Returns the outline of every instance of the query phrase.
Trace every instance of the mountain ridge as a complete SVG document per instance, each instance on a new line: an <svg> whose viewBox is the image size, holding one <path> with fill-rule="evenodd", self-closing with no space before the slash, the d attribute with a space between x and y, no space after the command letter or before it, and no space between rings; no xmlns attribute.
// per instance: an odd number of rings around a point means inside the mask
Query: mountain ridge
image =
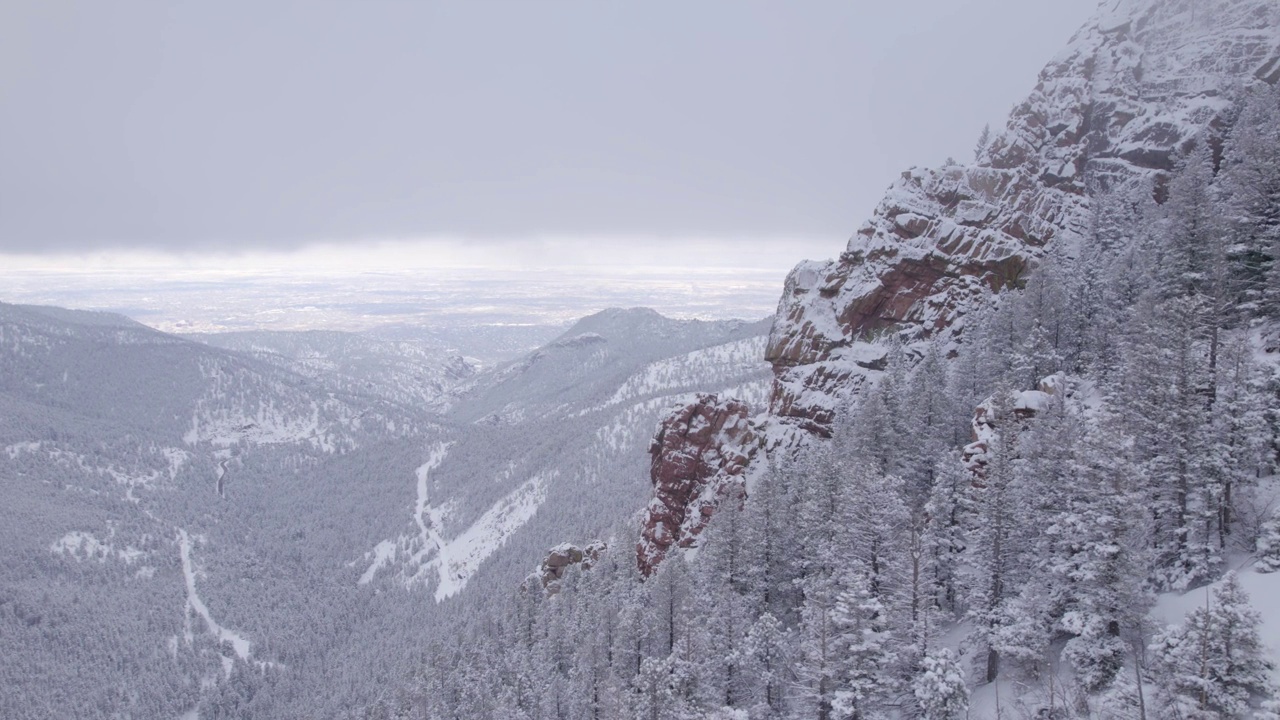
<svg viewBox="0 0 1280 720"><path fill-rule="evenodd" d="M962 330L967 308L982 297L1018 285L1056 239L1069 246L1083 238L1091 222L1089 197L1098 191L1152 184L1155 195L1177 156L1229 106L1231 92L1252 82L1280 80L1280 5L1258 0L1177 1L1115 0L1105 3L1040 74L1036 87L1011 113L1005 129L977 150L974 163L905 170L835 261L799 263L787 278L766 356L776 369L771 415L811 432L827 432L840 399L859 386L876 336L894 331L911 342L941 331Z"/></svg>
<svg viewBox="0 0 1280 720"><path fill-rule="evenodd" d="M655 456L653 508L640 524L639 558L662 558L671 543L687 544L715 507L705 499L734 495L727 487L759 473L780 447L793 456L817 438L830 438L837 418L863 388L877 381L888 360L890 338L905 343L911 356L919 356L930 338L944 338L952 351L963 338L967 313L1003 291L1020 287L1052 246L1073 254L1093 223L1090 196L1102 192L1129 192L1159 200L1174 162L1231 107L1232 99L1251 84L1280 81L1280 5L1266 0L1177 0L1108 0L1043 69L1030 95L1012 109L1006 127L976 149L974 163L905 170L834 261L800 261L787 277L764 355L774 374L767 413L748 419L752 431L725 438L716 456L749 458L749 468L731 473L670 472L677 458L707 453L705 446L666 442L667 461ZM669 499L690 483L702 489L688 507L672 507ZM675 536L654 541L669 516L697 519L678 523ZM707 413L705 403L695 402L668 417Z"/></svg>

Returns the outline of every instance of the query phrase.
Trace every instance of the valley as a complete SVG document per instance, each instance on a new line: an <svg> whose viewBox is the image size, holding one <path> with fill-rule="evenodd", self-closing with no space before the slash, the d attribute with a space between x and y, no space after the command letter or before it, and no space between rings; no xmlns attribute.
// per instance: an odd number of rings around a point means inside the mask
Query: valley
<svg viewBox="0 0 1280 720"><path fill-rule="evenodd" d="M410 673L415 645L432 636L430 617L457 612L448 605L516 587L570 526L581 541L611 536L643 502L648 433L662 414L694 388L755 386L762 400L769 367L738 349L763 346L764 323L675 321L646 310L611 311L586 319L541 350L488 371L461 372L457 355L424 355L419 346L351 335L297 334L306 354L282 354L289 333L253 338L210 338L211 345L156 332L119 316L0 304L7 382L3 390L4 497L14 498L5 536L14 553L2 581L6 651L34 659L61 657L55 637L89 631L108 643L98 652L133 660L116 670L70 661L82 673L61 706L89 718L124 672L149 690L124 701L138 715L214 717L252 695L260 712L297 716L374 702L374 697L334 686L331 671L378 652L359 686L373 689L373 677ZM39 672L12 679L2 712L22 714L54 677ZM43 589L65 583L76 589L51 605L40 602ZM147 622L131 628L118 603L129 601ZM86 603L108 614L92 620L68 613ZM91 372L85 363L109 365L114 378Z"/></svg>
<svg viewBox="0 0 1280 720"><path fill-rule="evenodd" d="M402 118L347 102L314 114L313 122L372 122L358 149L285 153L291 166L326 161L246 203L198 204L199 253L86 238L80 265L34 250L0 279L0 718L471 720L1270 720L1280 718L1280 268L1280 6L1273 0L1102 0L995 128L987 125L969 156L903 170L843 244L800 233L824 196L800 184L804 164L835 159L840 181L865 170L843 147L805 146L831 122L847 134L861 117L950 122L962 103L946 92L985 84L989 77L951 78L930 97L839 105L847 76L784 70L837 48L899 38L873 80L939 54L910 33L975 22L970 9L918 13L911 28L875 26L885 7L770 9L642 18L643 53L609 64L631 10L597 19L608 33L570 32L552 44L515 22L486 44L460 32L492 77L460 86L458 109L413 115L413 133L373 152ZM452 157L439 148L404 176L345 172L337 157L392 162L437 138L424 129L456 110L484 139L446 180L427 176ZM251 207L283 228L333 211L344 241L211 239L208 228ZM651 217L648 234L557 236L542 192L580 171L569 219ZM627 99L621 116L596 105L539 129L533 106L555 79L600 60L572 97ZM590 140L597 125L625 140L632 164L596 168L554 129ZM472 235L441 224L434 236L372 231L423 213L436 223L474 198ZM946 34L947 63L962 64L1026 40L1011 29L997 47ZM460 5L405 33L404 58L423 52L422 28L448 27ZM342 59L320 84L340 82L391 35L384 23L374 47ZM737 177L732 199L702 208L713 169ZM396 54L358 84L376 96L401 65ZM694 236L704 210L739 230L711 240ZM172 188L152 177L145 208L122 226L167 216L150 196ZM882 99L925 80L919 67L867 95ZM438 77L395 96L449 97L451 84ZM195 186L226 199L259 175L236 172L234 182ZM678 182L640 171L652 157L680 170ZM735 41L720 20L763 23ZM731 157L760 154L768 163L740 173ZM496 146L502 172L484 176L480 159ZM652 74L686 90L669 96L647 87ZM502 51L532 38L538 50L503 60ZM0 232L26 206L0 203ZM477 70L451 57L449 81ZM620 121L637 115L662 143ZM518 240L492 230L530 222ZM696 153L678 141L708 131ZM568 47L570 63L539 64ZM639 205L614 205L607 186ZM711 107L731 115L699 124ZM751 201L765 187L777 206Z"/></svg>

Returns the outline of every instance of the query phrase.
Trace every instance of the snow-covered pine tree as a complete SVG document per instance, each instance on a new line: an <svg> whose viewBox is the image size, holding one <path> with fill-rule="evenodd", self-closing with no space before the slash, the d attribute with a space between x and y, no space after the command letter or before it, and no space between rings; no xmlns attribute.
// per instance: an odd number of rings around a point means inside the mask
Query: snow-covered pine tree
<svg viewBox="0 0 1280 720"><path fill-rule="evenodd" d="M866 720L877 716L882 703L897 689L892 669L896 662L895 643L889 624L885 605L873 591L873 579L856 569L842 574L840 590L835 599L832 618L839 669L836 680L837 688L833 698L833 717L843 720Z"/></svg>
<svg viewBox="0 0 1280 720"><path fill-rule="evenodd" d="M1275 289L1280 273L1274 262L1280 243L1280 94L1274 86L1260 84L1251 89L1224 145L1219 194L1229 240L1228 260L1231 267L1232 296L1235 316L1242 319L1264 313L1274 316L1280 311L1280 298Z"/></svg>
<svg viewBox="0 0 1280 720"><path fill-rule="evenodd" d="M948 648L939 648L924 656L921 662L921 667L913 682L913 692L920 710L922 720L957 720L966 717L968 709L968 690L964 671L953 651Z"/></svg>
<svg viewBox="0 0 1280 720"><path fill-rule="evenodd" d="M974 160L977 161L981 159L988 146L990 145L992 134L991 129L989 124L983 126L974 150Z"/></svg>
<svg viewBox="0 0 1280 720"><path fill-rule="evenodd" d="M844 459L871 465L882 474L901 474L908 460L908 453L910 414L908 408L908 357L901 341L897 336L890 336L886 350L886 369L874 386L864 393L853 412L846 427L837 430L844 440L837 443L836 452Z"/></svg>
<svg viewBox="0 0 1280 720"><path fill-rule="evenodd" d="M746 592L755 614L770 613L785 626L792 627L797 623L796 610L800 604L796 583L801 569L796 550L800 545L795 519L799 513L793 502L795 498L787 479L792 473L783 471L777 464L772 464L756 481L744 505L743 546L750 559L745 569Z"/></svg>
<svg viewBox="0 0 1280 720"><path fill-rule="evenodd" d="M1280 513L1273 510L1262 524L1256 544L1257 566L1258 572L1269 573L1280 571Z"/></svg>
<svg viewBox="0 0 1280 720"><path fill-rule="evenodd" d="M754 717L779 717L786 707L786 691L793 683L793 637L781 622L767 611L753 622L732 660L742 668L743 675L751 679L741 706L749 709Z"/></svg>
<svg viewBox="0 0 1280 720"><path fill-rule="evenodd" d="M1146 505L1152 514L1152 543L1158 555L1153 559L1153 579L1159 588L1181 589L1213 574L1220 559L1208 543L1213 503L1197 466L1204 458L1209 399L1207 390L1211 385L1207 354L1200 341L1200 327L1194 307L1178 300L1160 301L1154 292L1143 295L1127 322L1121 351L1122 365L1108 402L1122 415L1123 425L1133 437L1138 474L1145 482Z"/></svg>
<svg viewBox="0 0 1280 720"><path fill-rule="evenodd" d="M1006 606L1025 574L1026 568L1022 566L1019 550L1013 540L1018 531L1019 518L1025 515L1020 505L1016 474L1016 432L1010 432L1009 424L1014 422L1006 391L993 396L992 415L997 426L1004 428L995 434L988 449L988 459L981 477L975 478L971 486L973 511L970 520L965 562L966 605L977 626L976 633L986 648L984 679L993 682L1000 672L1000 631L1007 623Z"/></svg>
<svg viewBox="0 0 1280 720"><path fill-rule="evenodd" d="M1072 636L1064 648L1064 656L1072 663L1077 678L1086 689L1094 692L1110 684L1122 668L1131 643L1140 633L1140 623L1151 603L1143 581L1148 561L1146 525L1141 486L1134 482L1134 471L1126 456L1127 439L1114 418L1103 416L1089 423L1069 408L1065 415L1079 430L1071 456L1065 506L1060 514L1052 518L1047 533L1053 540L1045 567L1054 584L1056 612L1060 613L1059 628Z"/></svg>
<svg viewBox="0 0 1280 720"><path fill-rule="evenodd" d="M812 574L800 581L804 597L800 612L795 670L796 682L793 691L796 703L794 709L797 718L806 717L816 720L832 720L836 693L840 690L841 663L839 639L835 623L835 604L839 591L836 580L831 574Z"/></svg>
<svg viewBox="0 0 1280 720"><path fill-rule="evenodd" d="M945 349L939 339L926 344L923 355L908 379L904 407L904 456L900 464L906 498L909 507L919 510L927 501L934 485L937 460L966 442L966 436L958 436L956 429L961 421L967 420L971 410L959 411L950 394L950 384Z"/></svg>
<svg viewBox="0 0 1280 720"><path fill-rule="evenodd" d="M929 593L931 606L952 614L964 612L958 589L959 565L965 548L964 521L969 509L966 500L972 496L971 485L974 479L957 458L943 456L936 462L935 481L924 512L926 521L921 546L926 558L923 563L931 589Z"/></svg>
<svg viewBox="0 0 1280 720"><path fill-rule="evenodd" d="M1230 571L1210 596L1206 587L1206 604L1191 611L1181 625L1167 630L1152 641L1152 651L1156 661L1155 669L1170 695L1168 712L1184 717L1242 718L1247 716L1251 702L1271 694L1269 674L1271 665L1264 655L1258 629L1261 617L1250 605L1235 573Z"/></svg>
<svg viewBox="0 0 1280 720"><path fill-rule="evenodd" d="M723 501L708 527L703 533L697 559L690 572L692 578L690 632L694 637L699 698L707 707L736 706L745 699L752 681L743 671L736 659L749 626L755 621L762 598L754 595L750 569L755 561L747 556L745 541L745 514L738 501L728 499Z"/></svg>
<svg viewBox="0 0 1280 720"><path fill-rule="evenodd" d="M1212 501L1213 523L1218 549L1225 552L1243 507L1248 506L1259 477L1272 469L1268 460L1270 433L1265 414L1267 402L1263 382L1254 361L1248 338L1238 333L1226 337L1219 354L1212 411L1206 426L1205 454L1199 461L1200 471L1209 485L1207 492Z"/></svg>

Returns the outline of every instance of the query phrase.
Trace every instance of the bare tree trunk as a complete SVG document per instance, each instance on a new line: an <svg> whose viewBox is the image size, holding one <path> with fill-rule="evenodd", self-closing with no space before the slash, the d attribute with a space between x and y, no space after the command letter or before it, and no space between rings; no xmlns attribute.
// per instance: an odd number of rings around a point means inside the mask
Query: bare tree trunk
<svg viewBox="0 0 1280 720"><path fill-rule="evenodd" d="M1207 709L1207 689L1208 671L1207 667L1208 653L1208 629L1210 606L1210 600L1209 589L1206 585L1205 592L1206 592L1205 617L1205 626L1201 631L1201 657L1200 678L1201 682L1200 707L1202 711Z"/></svg>
<svg viewBox="0 0 1280 720"><path fill-rule="evenodd" d="M1146 720L1146 713L1144 691L1140 657L1135 644L1133 653L1136 683L1138 698L1139 720Z"/></svg>

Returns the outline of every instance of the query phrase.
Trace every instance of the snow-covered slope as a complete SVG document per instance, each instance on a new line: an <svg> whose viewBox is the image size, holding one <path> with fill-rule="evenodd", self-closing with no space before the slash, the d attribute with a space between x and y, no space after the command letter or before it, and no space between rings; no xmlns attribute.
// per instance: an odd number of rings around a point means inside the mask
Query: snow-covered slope
<svg viewBox="0 0 1280 720"><path fill-rule="evenodd" d="M609 531L644 503L651 433L662 417L705 390L739 398L759 412L766 402L771 374L763 358L766 323L681 321L666 318L648 309L606 310L582 320L556 340L522 358L479 375L457 391L448 418L458 424L447 452L424 451L419 475L404 477L405 496L416 479L417 509L405 511L397 533L378 539L355 564L363 569L359 582L430 588L438 600L454 596L493 561L495 582L514 587L549 547L567 539L587 541Z"/></svg>
<svg viewBox="0 0 1280 720"><path fill-rule="evenodd" d="M362 334L330 331L284 332L252 331L243 332L191 335L187 337L213 346L248 354L263 361L291 370L333 391L354 394L370 394L390 401L435 409L441 409L443 399L451 388L476 374L477 366L460 355L419 342L380 340Z"/></svg>
<svg viewBox="0 0 1280 720"><path fill-rule="evenodd" d="M309 379L275 365L152 330L120 316L0 304L0 547L0 654L25 670L6 676L0 711L4 717L94 717L114 713L139 717L172 717L225 691L229 683L290 667L315 676L291 656L302 646L275 636L277 627L321 656L337 657L350 650L305 630L309 603L350 604L358 594L336 595L307 580L347 573L344 563L394 506L378 463L397 464L405 437L421 442L439 432L428 413L369 396L330 392Z"/></svg>
<svg viewBox="0 0 1280 720"><path fill-rule="evenodd" d="M552 544L606 535L644 504L649 438L659 418L700 390L730 391L762 408L771 377L762 356L766 324L677 322L648 311L611 311L593 317L530 356L470 380L447 416L349 383L366 370L383 383L413 372L411 357L362 355L367 344L317 336L269 338L279 353L233 351L157 332L119 316L0 304L0 612L0 655L26 667L0 695L0 715L8 717L96 717L116 712L141 717L213 716L219 708L243 708L246 692L264 717L338 716L370 701L389 677L403 677L442 616L490 591L507 592L524 578ZM44 705L50 687L66 689Z"/></svg>
<svg viewBox="0 0 1280 720"><path fill-rule="evenodd" d="M528 355L483 374L459 388L453 416L461 420L494 423L512 422L608 409L623 402L686 391L750 380L758 375L762 357L756 353L768 322L672 320L646 308L608 309L579 321L557 339Z"/></svg>
<svg viewBox="0 0 1280 720"><path fill-rule="evenodd" d="M264 362L161 333L117 315L0 303L0 360L7 371L0 374L0 390L9 402L21 401L155 435L174 445L220 445L303 444L329 452L353 448L366 437L409 433L419 413L363 397L324 392L307 378Z"/></svg>

